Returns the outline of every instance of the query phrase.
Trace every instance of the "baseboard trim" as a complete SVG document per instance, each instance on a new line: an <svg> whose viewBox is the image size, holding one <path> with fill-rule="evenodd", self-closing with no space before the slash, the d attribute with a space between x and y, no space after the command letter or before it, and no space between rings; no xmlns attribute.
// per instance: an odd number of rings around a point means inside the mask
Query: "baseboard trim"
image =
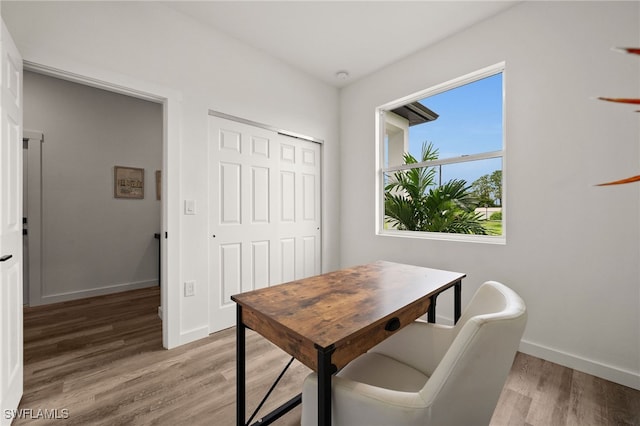
<svg viewBox="0 0 640 426"><path fill-rule="evenodd" d="M571 354L539 344L523 340L520 344L519 350L524 353L595 376L638 390L640 390L640 372L634 372Z"/></svg>
<svg viewBox="0 0 640 426"><path fill-rule="evenodd" d="M179 345L182 345L188 343L207 337L209 334L208 326L201 327L184 332L180 332L180 340Z"/></svg>
<svg viewBox="0 0 640 426"><path fill-rule="evenodd" d="M634 372L578 356L526 340L522 340L519 347L521 352L570 368L626 386L640 391L640 372ZM452 325L453 322L451 318L438 315L437 322L441 324Z"/></svg>
<svg viewBox="0 0 640 426"><path fill-rule="evenodd" d="M142 281L119 284L90 289L73 291L48 295L43 295L40 300L30 301L29 306L35 306L56 303L79 299L115 293L138 289L150 287L159 285L157 280L146 280Z"/></svg>

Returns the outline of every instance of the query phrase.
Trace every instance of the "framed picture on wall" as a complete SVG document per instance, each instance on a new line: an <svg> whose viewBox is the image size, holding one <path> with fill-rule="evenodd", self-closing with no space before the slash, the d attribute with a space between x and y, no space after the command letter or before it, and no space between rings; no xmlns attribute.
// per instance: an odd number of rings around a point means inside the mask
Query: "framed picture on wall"
<svg viewBox="0 0 640 426"><path fill-rule="evenodd" d="M134 168L130 167L114 166L114 198L143 199L144 197L144 168Z"/></svg>

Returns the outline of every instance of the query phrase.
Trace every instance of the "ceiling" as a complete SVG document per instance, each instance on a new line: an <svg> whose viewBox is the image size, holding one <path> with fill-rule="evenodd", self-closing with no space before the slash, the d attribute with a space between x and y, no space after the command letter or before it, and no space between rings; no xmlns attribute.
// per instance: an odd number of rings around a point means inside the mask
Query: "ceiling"
<svg viewBox="0 0 640 426"><path fill-rule="evenodd" d="M512 6L516 1L474 1L169 1L164 4L209 26L287 63L292 66L336 87L342 87L350 83ZM348 78L342 78L337 76L338 71L348 71Z"/></svg>

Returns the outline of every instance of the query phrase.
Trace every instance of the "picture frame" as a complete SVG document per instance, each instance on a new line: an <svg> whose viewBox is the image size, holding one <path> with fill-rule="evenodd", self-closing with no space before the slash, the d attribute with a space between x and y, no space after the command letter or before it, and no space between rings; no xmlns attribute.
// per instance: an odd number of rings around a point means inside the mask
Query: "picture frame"
<svg viewBox="0 0 640 426"><path fill-rule="evenodd" d="M114 166L114 198L137 199L144 199L144 168L139 168L119 166Z"/></svg>

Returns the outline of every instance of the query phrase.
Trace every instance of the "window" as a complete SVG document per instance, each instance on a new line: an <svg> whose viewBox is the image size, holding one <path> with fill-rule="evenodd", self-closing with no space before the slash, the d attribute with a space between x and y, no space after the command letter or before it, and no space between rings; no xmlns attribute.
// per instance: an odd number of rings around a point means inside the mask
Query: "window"
<svg viewBox="0 0 640 426"><path fill-rule="evenodd" d="M377 139L379 164L378 197L379 208L378 227L380 234L434 238L461 239L495 242L504 242L505 226L502 213L504 208L503 180L504 156L503 127L503 84L504 64L498 64L377 108L379 134Z"/></svg>

